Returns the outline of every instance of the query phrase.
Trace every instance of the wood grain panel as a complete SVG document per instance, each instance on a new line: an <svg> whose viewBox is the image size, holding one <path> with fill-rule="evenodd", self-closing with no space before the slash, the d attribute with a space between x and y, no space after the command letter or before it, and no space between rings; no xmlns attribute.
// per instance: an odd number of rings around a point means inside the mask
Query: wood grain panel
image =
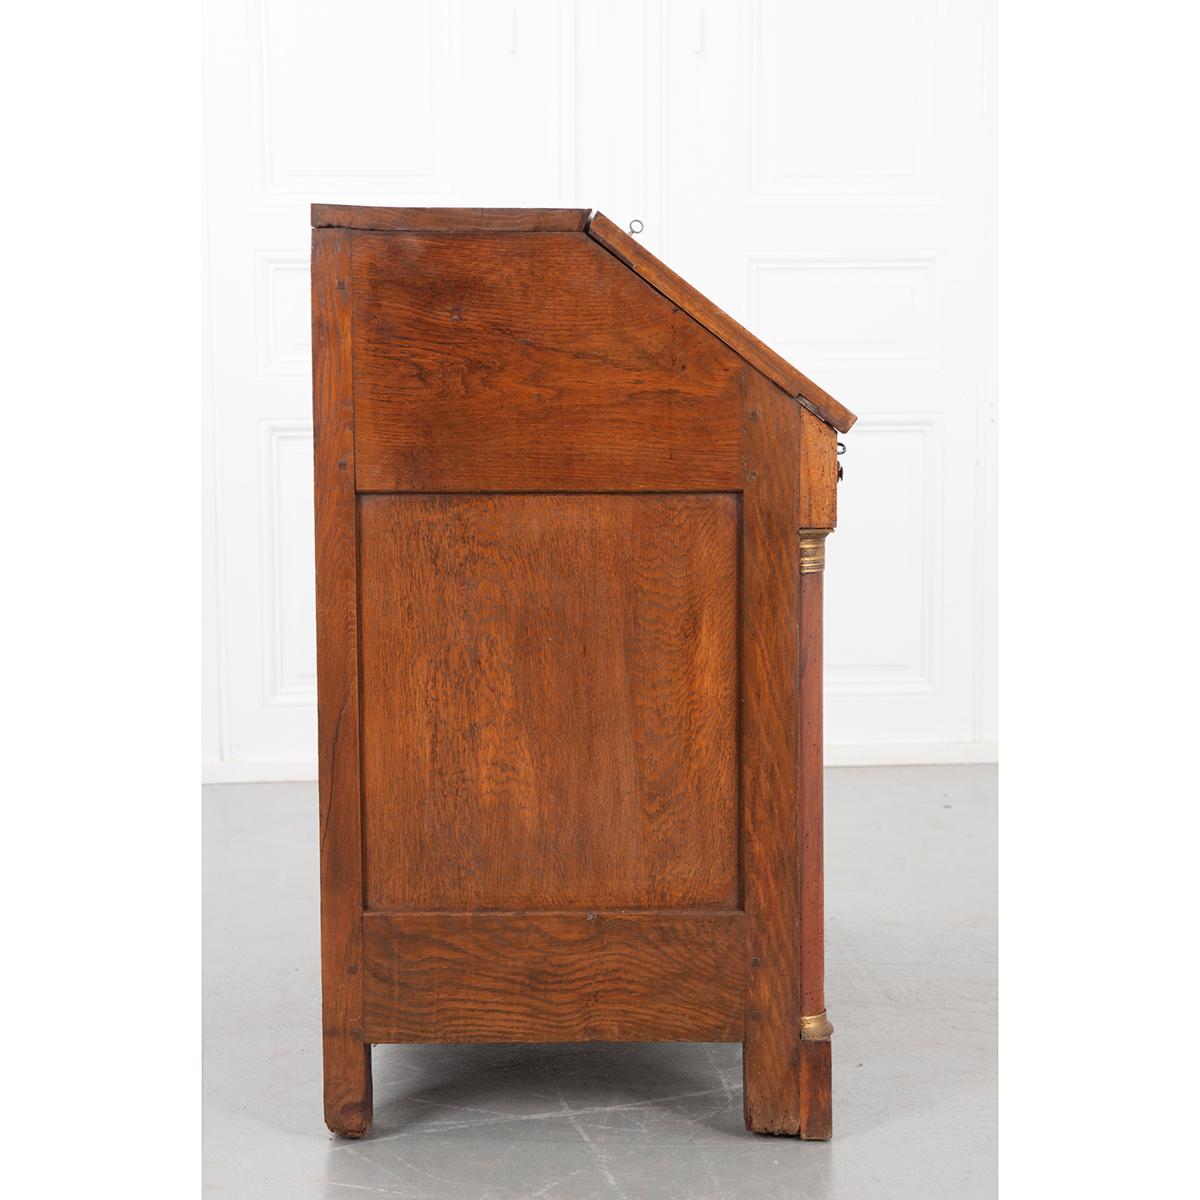
<svg viewBox="0 0 1200 1200"><path fill-rule="evenodd" d="M359 491L602 490L732 490L742 486L737 398L740 377L752 368L584 234L440 235L353 234L357 483Z"/></svg>
<svg viewBox="0 0 1200 1200"><path fill-rule="evenodd" d="M364 1021L371 1042L448 1042L713 1041L740 1041L743 1035L744 933L742 912L624 913L594 911L589 913L415 914L366 913L363 920L365 956Z"/></svg>
<svg viewBox="0 0 1200 1200"><path fill-rule="evenodd" d="M602 214L597 213L588 224L588 234L652 286L689 314L810 411L840 431L847 432L857 419L854 414L688 283Z"/></svg>
<svg viewBox="0 0 1200 1200"><path fill-rule="evenodd" d="M361 633L367 897L370 908L442 910L627 907L738 907L738 585L739 497L733 494L563 495L360 496Z"/></svg>

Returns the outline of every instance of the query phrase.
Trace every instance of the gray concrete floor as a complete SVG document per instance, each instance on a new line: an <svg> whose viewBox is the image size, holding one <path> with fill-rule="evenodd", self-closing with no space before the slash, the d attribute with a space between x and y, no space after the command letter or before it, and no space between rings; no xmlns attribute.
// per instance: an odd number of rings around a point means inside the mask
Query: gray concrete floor
<svg viewBox="0 0 1200 1200"><path fill-rule="evenodd" d="M827 772L827 992L834 1034L835 1138L826 1144L751 1135L742 1126L740 1046L680 1044L507 1047L384 1046L375 1049L375 1128L367 1141L339 1141L324 1130L321 1108L315 785L294 784L207 787L204 805L205 887L205 1189L212 1196L267 1200L387 1196L450 1200L751 1200L802 1197L972 1199L996 1195L996 771L990 767L837 768Z"/></svg>

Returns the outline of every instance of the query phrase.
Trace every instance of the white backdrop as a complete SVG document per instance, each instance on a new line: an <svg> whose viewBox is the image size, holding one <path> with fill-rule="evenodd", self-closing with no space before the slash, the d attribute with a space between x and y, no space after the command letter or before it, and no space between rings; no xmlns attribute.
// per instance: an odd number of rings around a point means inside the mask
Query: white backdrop
<svg viewBox="0 0 1200 1200"><path fill-rule="evenodd" d="M597 207L619 223L643 219L641 242L861 416L850 435L827 576L827 762L985 761L995 757L993 19L991 0L560 0L210 0L206 7L205 777L212 780L309 778L315 776L315 671L308 282L309 202Z"/></svg>

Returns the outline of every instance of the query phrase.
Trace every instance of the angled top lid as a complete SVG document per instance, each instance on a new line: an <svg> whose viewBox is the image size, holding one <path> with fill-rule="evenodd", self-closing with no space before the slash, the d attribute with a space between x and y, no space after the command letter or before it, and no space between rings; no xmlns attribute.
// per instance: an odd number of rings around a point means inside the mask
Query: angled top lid
<svg viewBox="0 0 1200 1200"><path fill-rule="evenodd" d="M585 233L757 370L786 391L788 395L841 433L849 430L858 417L822 389L660 261L604 215L597 212L590 220L587 209L397 208L313 204L312 226L398 232Z"/></svg>
<svg viewBox="0 0 1200 1200"><path fill-rule="evenodd" d="M684 280L602 214L596 213L587 226L587 233L676 305L813 413L841 432L847 432L857 419L855 415Z"/></svg>

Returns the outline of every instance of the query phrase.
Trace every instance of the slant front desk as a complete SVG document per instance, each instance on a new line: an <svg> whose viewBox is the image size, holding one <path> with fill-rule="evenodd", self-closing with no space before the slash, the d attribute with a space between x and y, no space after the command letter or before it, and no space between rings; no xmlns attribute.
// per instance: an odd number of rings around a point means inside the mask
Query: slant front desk
<svg viewBox="0 0 1200 1200"><path fill-rule="evenodd" d="M754 1131L830 1137L830 1027L823 997L821 649L823 542L835 525L836 437L855 417L607 220L583 210L403 209L315 206L312 219L323 1028L326 1120L335 1133L361 1137L372 1123L371 1044L438 1042L724 1041L744 1044L745 1124Z"/></svg>

